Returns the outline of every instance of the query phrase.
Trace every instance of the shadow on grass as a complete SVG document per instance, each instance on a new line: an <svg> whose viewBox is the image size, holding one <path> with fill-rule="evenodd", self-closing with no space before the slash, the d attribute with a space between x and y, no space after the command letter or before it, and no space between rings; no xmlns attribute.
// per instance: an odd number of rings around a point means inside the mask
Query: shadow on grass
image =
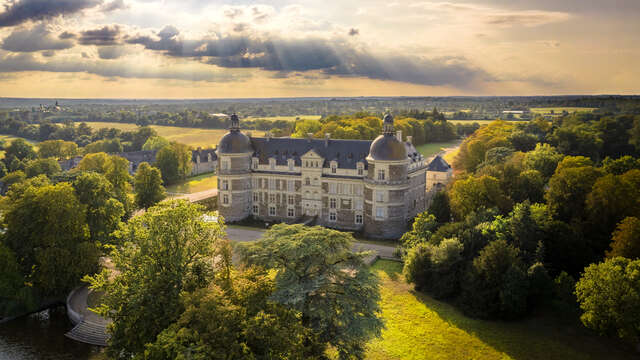
<svg viewBox="0 0 640 360"><path fill-rule="evenodd" d="M378 261L373 265L373 269L381 271L395 283L389 284L382 274L384 286L390 286L395 288L399 291L407 291L413 297L450 326L458 329L472 337L476 338L488 346L517 360L550 359L554 360L591 359L640 359L640 355L634 352L632 346L617 340L598 336L592 332L580 325L576 318L571 316L560 316L549 310L536 313L522 320L509 322L503 321L489 321L467 317L460 310L449 303L436 300L428 295L414 290L407 286L401 273L402 269L402 264L386 261ZM466 349L460 348L460 353L465 353Z"/></svg>

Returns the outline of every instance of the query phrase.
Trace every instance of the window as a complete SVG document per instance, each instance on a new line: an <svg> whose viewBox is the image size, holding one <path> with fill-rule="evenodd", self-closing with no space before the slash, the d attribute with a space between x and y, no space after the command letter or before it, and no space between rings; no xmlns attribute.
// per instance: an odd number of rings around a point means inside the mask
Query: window
<svg viewBox="0 0 640 360"><path fill-rule="evenodd" d="M274 203L276 200L276 194L270 193L269 196L269 202Z"/></svg>
<svg viewBox="0 0 640 360"><path fill-rule="evenodd" d="M259 202L259 193L253 193L253 201L255 202Z"/></svg>
<svg viewBox="0 0 640 360"><path fill-rule="evenodd" d="M276 207L274 206L270 206L269 209L269 216L276 216Z"/></svg>
<svg viewBox="0 0 640 360"><path fill-rule="evenodd" d="M308 178L305 178L305 184L306 186L310 186L311 184L310 178L306 177Z"/></svg>
<svg viewBox="0 0 640 360"><path fill-rule="evenodd" d="M288 208L287 215L289 217L295 217L295 209L293 208Z"/></svg>
<svg viewBox="0 0 640 360"><path fill-rule="evenodd" d="M268 188L271 190L275 190L276 185L275 180L276 179L270 178L268 180Z"/></svg>
<svg viewBox="0 0 640 360"><path fill-rule="evenodd" d="M363 176L364 174L364 167L362 163L358 163L357 166L357 172L359 176Z"/></svg>
<svg viewBox="0 0 640 360"><path fill-rule="evenodd" d="M340 208L343 209L351 210L352 204L352 200L350 199L342 199Z"/></svg>
<svg viewBox="0 0 640 360"><path fill-rule="evenodd" d="M274 170L276 165L276 160L274 158L270 158L269 161L271 171L272 170Z"/></svg>
<svg viewBox="0 0 640 360"><path fill-rule="evenodd" d="M295 196L293 195L289 195L288 198L288 204L291 205L295 205Z"/></svg>
<svg viewBox="0 0 640 360"><path fill-rule="evenodd" d="M385 215L385 209L382 207L377 207L376 210L376 218L379 219L384 219Z"/></svg>
<svg viewBox="0 0 640 360"><path fill-rule="evenodd" d="M361 196L363 195L363 189L364 189L363 185L356 185L355 188L355 194Z"/></svg>
<svg viewBox="0 0 640 360"><path fill-rule="evenodd" d="M307 161L305 161L305 167L309 167L309 162Z"/></svg>
<svg viewBox="0 0 640 360"><path fill-rule="evenodd" d="M378 175L377 180L381 180L379 181L385 180L385 171L383 170L378 170Z"/></svg>
<svg viewBox="0 0 640 360"><path fill-rule="evenodd" d="M288 162L289 171L293 171L294 169L294 161L293 159L289 159Z"/></svg>
<svg viewBox="0 0 640 360"><path fill-rule="evenodd" d="M257 205L253 205L252 209L252 213L255 215L258 215L259 213L259 206Z"/></svg>
<svg viewBox="0 0 640 360"><path fill-rule="evenodd" d="M332 209L336 209L337 202L335 198L331 198L329 202L329 207Z"/></svg>
<svg viewBox="0 0 640 360"><path fill-rule="evenodd" d="M254 170L257 170L259 165L258 159L257 158L253 158L252 161L252 165Z"/></svg>
<svg viewBox="0 0 640 360"><path fill-rule="evenodd" d="M335 194L336 192L337 184L332 182L330 183L329 184L329 193L331 194Z"/></svg>
<svg viewBox="0 0 640 360"><path fill-rule="evenodd" d="M336 174L337 170L337 166L335 163L331 165L331 172L332 174Z"/></svg>
<svg viewBox="0 0 640 360"><path fill-rule="evenodd" d="M225 195L224 193L223 198L222 200L223 204L228 205L229 203L229 197L226 193Z"/></svg>
<svg viewBox="0 0 640 360"><path fill-rule="evenodd" d="M329 221L332 222L336 222L337 218L337 216L335 212L330 212L329 215Z"/></svg>
<svg viewBox="0 0 640 360"><path fill-rule="evenodd" d="M227 180L223 180L222 183L222 190L229 190L229 185Z"/></svg>
<svg viewBox="0 0 640 360"><path fill-rule="evenodd" d="M255 189L259 188L259 179L257 178L252 178L252 187Z"/></svg>
<svg viewBox="0 0 640 360"><path fill-rule="evenodd" d="M376 201L379 202L384 202L384 199L385 195L383 191L376 191Z"/></svg>
<svg viewBox="0 0 640 360"><path fill-rule="evenodd" d="M363 215L359 214L358 213L355 217L355 223L358 224L363 224Z"/></svg>
<svg viewBox="0 0 640 360"><path fill-rule="evenodd" d="M361 199L356 199L355 202L355 210L363 210L363 200Z"/></svg>
<svg viewBox="0 0 640 360"><path fill-rule="evenodd" d="M295 190L295 184L294 180L288 180L287 183L287 191L292 192L296 191Z"/></svg>
<svg viewBox="0 0 640 360"><path fill-rule="evenodd" d="M223 160L221 163L222 170L229 170L229 161L227 160Z"/></svg>

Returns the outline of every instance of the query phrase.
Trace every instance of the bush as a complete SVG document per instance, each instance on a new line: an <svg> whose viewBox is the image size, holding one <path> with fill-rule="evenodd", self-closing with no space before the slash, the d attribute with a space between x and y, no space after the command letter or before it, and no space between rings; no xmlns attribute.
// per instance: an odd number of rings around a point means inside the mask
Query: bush
<svg viewBox="0 0 640 360"><path fill-rule="evenodd" d="M529 267L527 273L527 277L530 285L529 304L539 306L547 303L551 300L553 292L553 282L546 269L543 264L538 262Z"/></svg>
<svg viewBox="0 0 640 360"><path fill-rule="evenodd" d="M403 272L407 281L414 283L417 290L423 290L431 294L438 299L451 297L459 293L459 287L461 270L463 262L462 254L463 246L457 239L446 239L436 246L428 244L420 244L410 250L405 261Z"/></svg>

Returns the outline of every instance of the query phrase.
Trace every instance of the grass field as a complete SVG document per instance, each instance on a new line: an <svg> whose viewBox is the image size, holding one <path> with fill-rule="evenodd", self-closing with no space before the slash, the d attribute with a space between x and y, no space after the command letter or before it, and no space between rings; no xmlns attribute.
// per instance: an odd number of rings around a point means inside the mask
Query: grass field
<svg viewBox="0 0 640 360"><path fill-rule="evenodd" d="M260 119L273 121L282 120L286 121L307 120L320 120L321 116L319 115L300 115L296 116L281 116L261 117L255 116L251 117L247 117L247 120L255 120Z"/></svg>
<svg viewBox="0 0 640 360"><path fill-rule="evenodd" d="M167 192L172 193L185 194L189 194L203 191L211 189L217 188L217 175L211 173L207 174L204 174L189 178L184 182L179 184L175 184L170 186L166 188Z"/></svg>
<svg viewBox="0 0 640 360"><path fill-rule="evenodd" d="M531 113L540 113L545 114L550 113L553 109L554 113L559 115L562 114L563 111L567 111L568 113L581 112L592 112L598 109L597 108L579 107L549 107L547 108L530 108Z"/></svg>
<svg viewBox="0 0 640 360"><path fill-rule="evenodd" d="M428 158L435 155L441 151L445 148L449 148L455 146L459 144L459 140L453 140L455 141L445 142L429 143L418 146L416 148L424 157Z"/></svg>
<svg viewBox="0 0 640 360"><path fill-rule="evenodd" d="M151 127L157 131L160 136L164 137L170 141L174 141L194 147L211 148L216 147L223 135L227 133L227 129L203 129L153 125ZM126 131L135 130L138 126L134 124L108 122L86 122L92 129L107 128L114 128ZM254 136L263 136L265 132L259 131L251 131Z"/></svg>
<svg viewBox="0 0 640 360"><path fill-rule="evenodd" d="M34 145L35 150L37 151L38 145L37 147L37 142L30 140L18 137L11 135L0 135L0 143L4 146L8 146L13 140L18 139L22 139L31 144ZM4 150L0 150L0 159L4 159L5 152Z"/></svg>
<svg viewBox="0 0 640 360"><path fill-rule="evenodd" d="M515 322L486 321L468 318L451 305L435 300L424 294L414 291L411 285L406 283L401 273L402 264L398 262L379 260L372 267L378 274L381 280L382 314L386 322L386 328L382 333L382 338L374 340L368 344L366 358L375 360L400 359L513 359L521 360L536 359L554 360L593 359L625 359L634 358L633 353L627 352L621 344L599 337L591 335L588 331L574 324L561 323L552 317L537 317Z"/></svg>

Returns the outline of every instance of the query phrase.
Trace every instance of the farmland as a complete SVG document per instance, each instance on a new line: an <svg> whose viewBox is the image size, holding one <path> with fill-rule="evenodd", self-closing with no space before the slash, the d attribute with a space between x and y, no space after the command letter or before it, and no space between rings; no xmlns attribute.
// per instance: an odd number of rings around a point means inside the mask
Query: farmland
<svg viewBox="0 0 640 360"><path fill-rule="evenodd" d="M157 131L159 135L169 140L185 144L194 147L198 147L209 148L216 147L223 135L227 133L227 129L204 129L167 126L150 125ZM87 123L92 129L109 128L114 128L125 131L135 130L138 125L127 123L105 122L89 122ZM263 136L265 132L259 131L251 131L256 136Z"/></svg>
<svg viewBox="0 0 640 360"><path fill-rule="evenodd" d="M553 111L554 114L561 115L564 110L569 113L580 112L592 112L598 109L597 108L581 107L547 107L543 108L530 108L531 113L548 114Z"/></svg>
<svg viewBox="0 0 640 360"><path fill-rule="evenodd" d="M426 158L432 157L447 148L455 147L460 144L458 140L453 140L455 141L445 142L429 143L422 145L416 147L417 150Z"/></svg>
<svg viewBox="0 0 640 360"><path fill-rule="evenodd" d="M269 116L265 117L255 116L247 117L246 120L263 120L276 121L280 120L285 121L308 120L320 120L322 116L318 115L300 115L296 116Z"/></svg>

